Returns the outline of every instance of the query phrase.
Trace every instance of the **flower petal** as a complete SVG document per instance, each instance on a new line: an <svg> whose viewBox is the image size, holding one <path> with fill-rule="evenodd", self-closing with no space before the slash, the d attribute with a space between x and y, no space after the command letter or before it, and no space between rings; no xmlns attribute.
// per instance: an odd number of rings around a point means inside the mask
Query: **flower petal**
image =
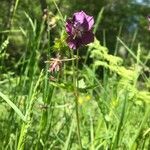
<svg viewBox="0 0 150 150"><path fill-rule="evenodd" d="M83 11L79 11L81 12L74 13L73 18L74 22L79 22L77 23L83 24L85 20L85 15L86 15Z"/></svg>
<svg viewBox="0 0 150 150"><path fill-rule="evenodd" d="M68 19L66 22L66 32L70 35L72 35L72 27L73 29L72 21Z"/></svg>
<svg viewBox="0 0 150 150"><path fill-rule="evenodd" d="M69 36L66 41L68 45L71 49L76 49L80 47L82 45L81 40L76 38L77 39L73 39L72 36Z"/></svg>
<svg viewBox="0 0 150 150"><path fill-rule="evenodd" d="M76 22L82 24L80 25L84 25L82 26L87 30L91 30L94 24L94 20L92 16L87 15L84 11L79 11L81 12L74 13L73 19L75 24Z"/></svg>
<svg viewBox="0 0 150 150"><path fill-rule="evenodd" d="M90 31L85 33L84 33L82 37L82 44L84 44L85 45L90 43L94 41L94 34Z"/></svg>
<svg viewBox="0 0 150 150"><path fill-rule="evenodd" d="M91 30L94 24L94 20L92 16L89 16L87 15L85 16L88 23L88 30Z"/></svg>

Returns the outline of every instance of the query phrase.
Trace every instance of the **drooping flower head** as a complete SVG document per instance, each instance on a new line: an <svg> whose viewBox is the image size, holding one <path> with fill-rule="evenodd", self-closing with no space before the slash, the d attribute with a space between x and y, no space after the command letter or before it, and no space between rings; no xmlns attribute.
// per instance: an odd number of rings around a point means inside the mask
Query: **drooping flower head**
<svg viewBox="0 0 150 150"><path fill-rule="evenodd" d="M68 46L72 49L76 49L83 45L89 44L90 43L94 41L94 35L92 31L92 29L94 24L94 20L92 16L87 15L84 11L82 11L74 13L73 17L72 19L68 19L66 23L66 32L67 32L69 36L68 35L67 42Z"/></svg>
<svg viewBox="0 0 150 150"><path fill-rule="evenodd" d="M60 59L60 55L58 53L56 58L51 58L51 61L50 66L48 71L51 73L58 72L60 69L60 67L62 63Z"/></svg>

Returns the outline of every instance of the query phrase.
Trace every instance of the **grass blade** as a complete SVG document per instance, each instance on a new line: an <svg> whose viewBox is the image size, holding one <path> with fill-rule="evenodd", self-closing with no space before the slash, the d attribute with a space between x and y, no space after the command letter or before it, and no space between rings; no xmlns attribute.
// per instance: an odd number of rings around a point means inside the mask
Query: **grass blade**
<svg viewBox="0 0 150 150"><path fill-rule="evenodd" d="M8 105L14 109L14 110L19 116L23 121L26 121L25 117L18 107L10 100L9 99L8 97L1 92L0 93L0 97L4 100L5 100Z"/></svg>

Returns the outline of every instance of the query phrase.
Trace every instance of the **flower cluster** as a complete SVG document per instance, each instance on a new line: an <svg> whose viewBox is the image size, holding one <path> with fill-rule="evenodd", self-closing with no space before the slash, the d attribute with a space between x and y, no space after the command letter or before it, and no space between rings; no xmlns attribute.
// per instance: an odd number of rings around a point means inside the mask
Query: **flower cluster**
<svg viewBox="0 0 150 150"><path fill-rule="evenodd" d="M83 45L89 44L90 43L94 41L94 35L92 31L93 26L94 24L94 20L92 16L87 15L84 11L82 11L74 13L73 17L72 19L68 19L66 23L66 31L68 34L67 42L68 46L72 49L76 49Z"/></svg>

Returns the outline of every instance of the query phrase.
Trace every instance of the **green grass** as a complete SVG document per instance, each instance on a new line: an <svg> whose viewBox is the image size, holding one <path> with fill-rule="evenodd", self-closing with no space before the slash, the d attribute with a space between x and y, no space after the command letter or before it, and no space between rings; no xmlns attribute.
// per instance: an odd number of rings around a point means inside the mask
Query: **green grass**
<svg viewBox="0 0 150 150"><path fill-rule="evenodd" d="M149 79L143 70L148 67L146 63L149 59L141 60L141 48L139 43L138 47L137 54L133 53L132 49L130 49L120 37L117 38L115 55L110 55L107 48L101 45L96 38L95 42L89 45L87 53L84 58L83 63L79 64L78 59L70 61L64 62L61 71L56 74L56 81L50 81L49 64L45 63L44 67L40 67L41 58L43 53L46 53L47 57L45 61L50 60L52 52L52 45L50 42L51 31L45 32L43 20L39 26L36 21L32 20L29 15L25 13L28 23L27 29L20 28L25 44L24 50L18 62L15 62L14 71L9 69L5 65L5 60L7 60L7 54L8 40L12 41L11 36L1 44L0 54L1 70L0 92L0 149L5 150L24 150L58 149L69 150L85 149L96 150L148 150L150 146L150 106ZM120 43L129 52L132 63L127 66L125 61L116 55ZM94 32L97 30L104 9L102 9L99 14L95 27ZM87 63L88 57L91 57L93 61L89 66ZM62 24L63 16L59 10L60 20ZM66 57L71 58L75 57L73 53ZM17 12L17 5L19 1L17 0L15 10ZM60 36L64 31L60 29ZM72 53L69 49L67 53ZM46 39L43 38L46 33ZM55 2L55 6L59 9ZM46 41L45 46L42 45ZM63 45L59 49L64 48ZM105 36L103 41L106 41ZM16 70L19 70L18 75ZM118 36L120 36L120 30Z"/></svg>

